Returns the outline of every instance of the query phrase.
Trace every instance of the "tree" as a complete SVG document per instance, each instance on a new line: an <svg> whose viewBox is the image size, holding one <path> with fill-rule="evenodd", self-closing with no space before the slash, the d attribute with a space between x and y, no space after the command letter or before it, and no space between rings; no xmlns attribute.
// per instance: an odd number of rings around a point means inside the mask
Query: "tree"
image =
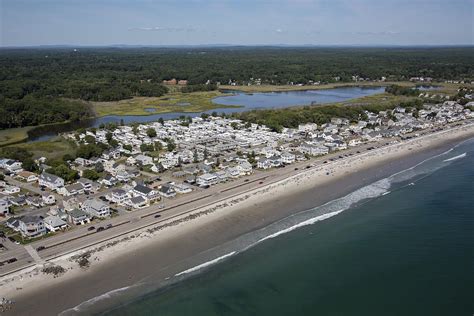
<svg viewBox="0 0 474 316"><path fill-rule="evenodd" d="M162 125L164 125L164 120L161 116L158 120L158 122Z"/></svg>
<svg viewBox="0 0 474 316"><path fill-rule="evenodd" d="M34 161L32 158L25 158L27 159L23 160L22 165L23 169L27 171L34 172L40 171L38 166Z"/></svg>
<svg viewBox="0 0 474 316"><path fill-rule="evenodd" d="M91 169L87 169L83 171L83 177L88 179L96 181L95 180L99 179L100 176L99 175L96 170Z"/></svg>
<svg viewBox="0 0 474 316"><path fill-rule="evenodd" d="M111 142L113 138L113 134L109 131L108 131L105 136L108 143L110 144L110 142Z"/></svg>
<svg viewBox="0 0 474 316"><path fill-rule="evenodd" d="M159 141L157 141L154 143L155 147L155 151L161 151L163 147L162 143Z"/></svg>
<svg viewBox="0 0 474 316"><path fill-rule="evenodd" d="M234 130L238 129L238 123L237 122L233 122L232 121L231 126Z"/></svg>
<svg viewBox="0 0 474 316"><path fill-rule="evenodd" d="M169 152L173 152L176 148L176 145L172 139L168 139L167 144L167 149Z"/></svg>
<svg viewBox="0 0 474 316"><path fill-rule="evenodd" d="M104 167L102 163L100 162L98 162L95 166L95 168L94 166L95 171L99 173L104 172Z"/></svg>
<svg viewBox="0 0 474 316"><path fill-rule="evenodd" d="M153 138L157 136L156 130L155 129L150 127L150 129L149 127L146 131L147 136L151 138Z"/></svg>
<svg viewBox="0 0 474 316"><path fill-rule="evenodd" d="M66 162L74 160L74 157L70 154L66 153L68 154L64 154L62 158L63 161Z"/></svg>
<svg viewBox="0 0 474 316"><path fill-rule="evenodd" d="M96 140L94 136L90 135L86 135L84 139L88 144L95 144Z"/></svg>
<svg viewBox="0 0 474 316"><path fill-rule="evenodd" d="M125 144L124 146L123 144L123 149L130 151L132 151L133 147L131 145L127 144Z"/></svg>
<svg viewBox="0 0 474 316"><path fill-rule="evenodd" d="M193 162L196 163L199 161L199 157L198 154L197 149L195 149L193 155Z"/></svg>
<svg viewBox="0 0 474 316"><path fill-rule="evenodd" d="M0 173L0 180L3 181L5 180L5 175L2 173Z"/></svg>

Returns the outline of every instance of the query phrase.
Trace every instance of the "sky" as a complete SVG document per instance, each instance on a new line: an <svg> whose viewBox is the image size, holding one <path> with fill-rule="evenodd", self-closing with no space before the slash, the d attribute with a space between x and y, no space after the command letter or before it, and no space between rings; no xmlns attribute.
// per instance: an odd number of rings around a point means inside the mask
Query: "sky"
<svg viewBox="0 0 474 316"><path fill-rule="evenodd" d="M474 45L474 0L0 0L0 46L73 45L90 45L97 46L122 44L135 45L201 45L224 44L253 45L417 45Z"/></svg>

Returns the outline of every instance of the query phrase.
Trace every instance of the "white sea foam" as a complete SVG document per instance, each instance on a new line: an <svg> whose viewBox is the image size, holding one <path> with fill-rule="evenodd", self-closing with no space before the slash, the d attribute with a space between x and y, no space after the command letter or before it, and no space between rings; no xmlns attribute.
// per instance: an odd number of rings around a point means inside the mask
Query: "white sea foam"
<svg viewBox="0 0 474 316"><path fill-rule="evenodd" d="M195 272L204 268L210 266L231 256L237 253L238 252L234 251L232 252L212 260L206 262L202 264L198 265L194 267L183 271L179 273L175 274L175 277L190 273Z"/></svg>
<svg viewBox="0 0 474 316"><path fill-rule="evenodd" d="M462 153L464 154L461 154L457 156L444 160L442 161L444 162L448 162L459 159L466 157L467 153Z"/></svg>
<svg viewBox="0 0 474 316"><path fill-rule="evenodd" d="M90 299L81 303L73 308L64 311L59 314L59 316L64 316L76 314L80 312L98 302L102 300L109 299L123 292L128 290L137 285L131 285L133 286L128 286L112 290L103 294Z"/></svg>
<svg viewBox="0 0 474 316"><path fill-rule="evenodd" d="M311 225L317 222L322 221L329 218L339 214L339 213L343 212L343 210L339 210L339 211L329 213L312 218L295 225L272 234L261 239L256 243L258 243L268 239L274 238L280 235L287 233L304 226Z"/></svg>

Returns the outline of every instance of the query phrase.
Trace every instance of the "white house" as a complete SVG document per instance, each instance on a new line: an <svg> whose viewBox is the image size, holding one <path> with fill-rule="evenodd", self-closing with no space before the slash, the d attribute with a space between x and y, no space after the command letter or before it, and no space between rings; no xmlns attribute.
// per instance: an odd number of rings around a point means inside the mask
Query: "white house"
<svg viewBox="0 0 474 316"><path fill-rule="evenodd" d="M126 199L125 205L129 206L135 209L139 209L148 206L148 200L141 196L135 196L137 197L133 197L127 200Z"/></svg>
<svg viewBox="0 0 474 316"><path fill-rule="evenodd" d="M9 214L9 206L10 206L9 202L8 197L2 194L0 194L0 216L7 216L5 215Z"/></svg>
<svg viewBox="0 0 474 316"><path fill-rule="evenodd" d="M152 201L153 200L159 199L159 194L154 190L145 186L138 184L131 190L132 195L135 196L141 196L144 198Z"/></svg>
<svg viewBox="0 0 474 316"><path fill-rule="evenodd" d="M131 197L129 195L125 190L121 189L114 189L108 194L107 194L106 198L110 201L117 204L122 205Z"/></svg>
<svg viewBox="0 0 474 316"><path fill-rule="evenodd" d="M170 185L164 184L158 190L159 194L163 196L164 197L171 198L175 196L176 196L176 192L174 188Z"/></svg>
<svg viewBox="0 0 474 316"><path fill-rule="evenodd" d="M44 204L48 205L52 205L56 203L55 196L52 194L51 194L46 193L42 194L42 199L44 203Z"/></svg>
<svg viewBox="0 0 474 316"><path fill-rule="evenodd" d="M66 222L60 218L59 217L50 215L51 216L47 216L44 220L44 224L46 228L47 229L52 232L56 232L57 231L66 229L68 226L67 222Z"/></svg>
<svg viewBox="0 0 474 316"><path fill-rule="evenodd" d="M291 164L295 162L296 160L296 156L293 154L286 152L281 155L281 162L284 164Z"/></svg>
<svg viewBox="0 0 474 316"><path fill-rule="evenodd" d="M17 174L17 178L18 178L21 180L28 182L34 182L38 180L38 176L35 173L27 171L22 171Z"/></svg>
<svg viewBox="0 0 474 316"><path fill-rule="evenodd" d="M23 236L28 238L37 237L45 234L46 232L46 228L45 228L43 219L39 216L33 216L27 215L18 219L18 228L20 232Z"/></svg>
<svg viewBox="0 0 474 316"><path fill-rule="evenodd" d="M90 222L90 215L87 213L79 209L74 209L68 213L68 218L69 222L75 225L83 225Z"/></svg>
<svg viewBox="0 0 474 316"><path fill-rule="evenodd" d="M39 177L38 181L40 186L44 186L52 190L55 190L64 186L64 179L61 178L57 176L44 172L43 172Z"/></svg>
<svg viewBox="0 0 474 316"><path fill-rule="evenodd" d="M108 205L99 200L94 198L95 199L89 199L83 202L81 207L83 211L84 211L93 217L104 218L110 216L110 209Z"/></svg>
<svg viewBox="0 0 474 316"><path fill-rule="evenodd" d="M20 188L15 186L8 185L4 188L3 193L10 195L13 194L16 194L20 192Z"/></svg>
<svg viewBox="0 0 474 316"><path fill-rule="evenodd" d="M204 173L206 174L201 175L196 178L196 183L201 186L205 186L217 184L218 180L217 176L213 174L209 173Z"/></svg>

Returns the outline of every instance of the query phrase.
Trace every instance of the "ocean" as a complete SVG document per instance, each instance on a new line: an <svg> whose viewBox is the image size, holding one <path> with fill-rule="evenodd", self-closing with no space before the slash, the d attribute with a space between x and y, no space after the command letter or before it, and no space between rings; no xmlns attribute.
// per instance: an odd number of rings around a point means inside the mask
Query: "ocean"
<svg viewBox="0 0 474 316"><path fill-rule="evenodd" d="M474 138L443 154L429 159L414 167L360 189L340 199L290 217L261 230L242 237L221 249L207 262L175 275L176 281L161 289L149 290L129 301L118 299L121 303L97 314L104 315L424 315L473 315L474 305ZM76 309L86 313L94 311L93 304ZM109 293L108 298L113 297L115 293Z"/></svg>

